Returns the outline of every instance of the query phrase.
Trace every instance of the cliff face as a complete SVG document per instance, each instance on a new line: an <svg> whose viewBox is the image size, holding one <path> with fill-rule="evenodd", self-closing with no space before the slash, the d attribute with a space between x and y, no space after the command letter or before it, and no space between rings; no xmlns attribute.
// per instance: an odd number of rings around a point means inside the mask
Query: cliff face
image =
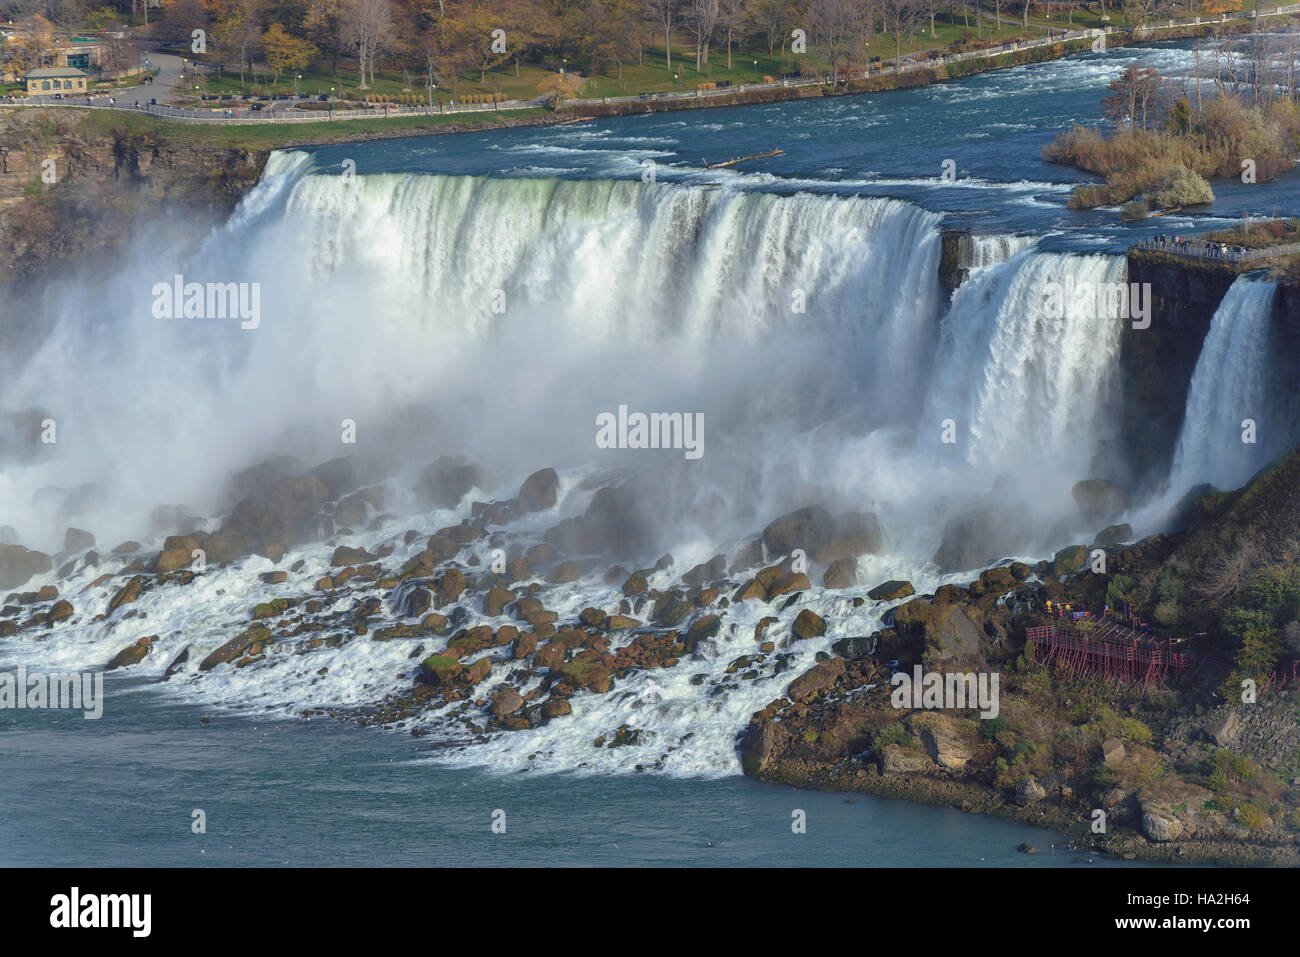
<svg viewBox="0 0 1300 957"><path fill-rule="evenodd" d="M1196 263L1149 251L1130 251L1128 258L1129 283L1151 283L1152 322L1144 331L1126 327L1121 345L1122 403L1122 432L1127 442L1126 452L1138 486L1158 481L1169 469L1183 420L1191 379L1214 314L1237 276L1247 270L1224 263ZM1275 320L1278 329L1279 359L1287 373L1280 380L1292 385L1288 401L1293 409L1300 408L1300 395L1296 395L1296 375L1300 373L1300 288L1281 284L1275 302Z"/></svg>
<svg viewBox="0 0 1300 957"><path fill-rule="evenodd" d="M1224 264L1195 265L1172 258L1131 251L1128 257L1129 283L1151 284L1151 326L1145 330L1126 326L1121 346L1122 433L1127 439L1127 456L1139 485L1167 475L1183 420L1191 378L1214 314L1236 277L1234 269Z"/></svg>
<svg viewBox="0 0 1300 957"><path fill-rule="evenodd" d="M0 282L33 279L42 272L65 262L106 259L131 234L131 224L137 215L193 211L219 217L227 214L258 179L269 152L203 145L176 145L157 135L116 130L88 133L82 123L91 111L66 109L11 109L0 113Z"/></svg>

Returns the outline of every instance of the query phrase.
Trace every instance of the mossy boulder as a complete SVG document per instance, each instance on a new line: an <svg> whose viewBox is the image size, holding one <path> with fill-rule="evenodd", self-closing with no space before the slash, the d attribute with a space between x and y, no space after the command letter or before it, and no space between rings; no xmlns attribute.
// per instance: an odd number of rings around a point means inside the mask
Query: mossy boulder
<svg viewBox="0 0 1300 957"><path fill-rule="evenodd" d="M270 638L270 629L263 625L253 625L240 634L220 646L208 655L199 665L199 671L208 671L220 664L231 661L239 657L252 646L256 643L264 643Z"/></svg>
<svg viewBox="0 0 1300 957"><path fill-rule="evenodd" d="M1088 563L1088 550L1086 546L1080 545L1073 545L1058 551L1054 557L1052 565L1052 573L1057 576L1071 574L1085 567Z"/></svg>

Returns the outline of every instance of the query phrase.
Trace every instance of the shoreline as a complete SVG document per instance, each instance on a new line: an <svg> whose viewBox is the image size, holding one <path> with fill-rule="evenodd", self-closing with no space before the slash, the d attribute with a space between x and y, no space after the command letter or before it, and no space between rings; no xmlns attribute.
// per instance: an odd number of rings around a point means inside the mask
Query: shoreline
<svg viewBox="0 0 1300 957"><path fill-rule="evenodd" d="M801 762L797 767L782 767L755 780L823 793L859 793L998 818L1066 835L1069 848L1082 854L1093 853L1110 858L1168 864L1232 866L1300 867L1300 851L1293 847L1201 840L1180 840L1156 843L1131 830L1118 830L1105 835L1094 835L1081 816L1057 805L1037 804L1025 807L1004 801L996 790L976 782L928 777L913 778L903 774L886 774L869 765L850 769L811 767ZM814 784L803 774L819 775Z"/></svg>
<svg viewBox="0 0 1300 957"><path fill-rule="evenodd" d="M245 145L251 132L257 140L275 139L274 143L258 143L264 149L323 146L349 142L481 132L518 127L563 125L578 120L790 102L823 98L891 92L944 83L1011 68L1054 61L1093 51L1091 37L1077 37L950 63L881 72L841 79L837 85L810 83L787 86L749 86L707 96L649 97L643 100L615 102L576 100L555 107L528 107L489 113L491 121L469 118L484 111L467 112L463 120L450 119L458 114L418 114L313 122L277 122L270 120L241 124L186 122L120 108L84 107L74 103L0 104L0 114L37 109L76 110L129 118L126 127L148 128L157 133L187 132L180 139L201 139L216 145ZM1131 30L1106 33L1106 47L1125 47L1207 36L1218 26L1242 34L1254 20L1248 17L1220 22L1152 28L1158 35L1136 37ZM110 119L93 125L114 127ZM307 128L308 132L295 134L295 128Z"/></svg>

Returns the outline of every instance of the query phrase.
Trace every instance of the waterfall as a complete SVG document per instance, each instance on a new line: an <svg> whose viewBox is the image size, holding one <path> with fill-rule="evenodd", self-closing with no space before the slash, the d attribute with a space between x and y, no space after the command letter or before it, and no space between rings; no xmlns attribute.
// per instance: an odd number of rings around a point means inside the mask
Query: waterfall
<svg viewBox="0 0 1300 957"><path fill-rule="evenodd" d="M939 421L953 420L961 437L957 448L969 464L1010 467L1017 463L1033 463L1038 470L1061 464L1080 472L1114 425L1114 373L1123 323L1106 305L1127 280L1124 257L1021 252L1007 261L978 272L957 290L942 330L927 406L926 422L937 430Z"/></svg>
<svg viewBox="0 0 1300 957"><path fill-rule="evenodd" d="M1221 489L1236 489L1273 458L1287 438L1276 433L1270 393L1276 354L1272 313L1276 284L1245 276L1236 279L1214 314L1192 377L1183 424L1171 470L1171 491L1177 495L1194 485L1207 482ZM1249 443L1242 438L1249 432L1245 420L1255 422L1256 441Z"/></svg>

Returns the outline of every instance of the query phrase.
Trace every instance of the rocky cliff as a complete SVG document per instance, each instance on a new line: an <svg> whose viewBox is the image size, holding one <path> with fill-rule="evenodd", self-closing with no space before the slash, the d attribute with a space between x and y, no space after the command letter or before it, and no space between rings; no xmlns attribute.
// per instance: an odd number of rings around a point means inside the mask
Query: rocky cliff
<svg viewBox="0 0 1300 957"><path fill-rule="evenodd" d="M66 262L105 260L130 234L131 223L139 213L201 211L216 218L226 215L259 177L269 151L175 142L151 132L131 132L97 116L90 124L90 109L0 109L0 281L25 280Z"/></svg>

